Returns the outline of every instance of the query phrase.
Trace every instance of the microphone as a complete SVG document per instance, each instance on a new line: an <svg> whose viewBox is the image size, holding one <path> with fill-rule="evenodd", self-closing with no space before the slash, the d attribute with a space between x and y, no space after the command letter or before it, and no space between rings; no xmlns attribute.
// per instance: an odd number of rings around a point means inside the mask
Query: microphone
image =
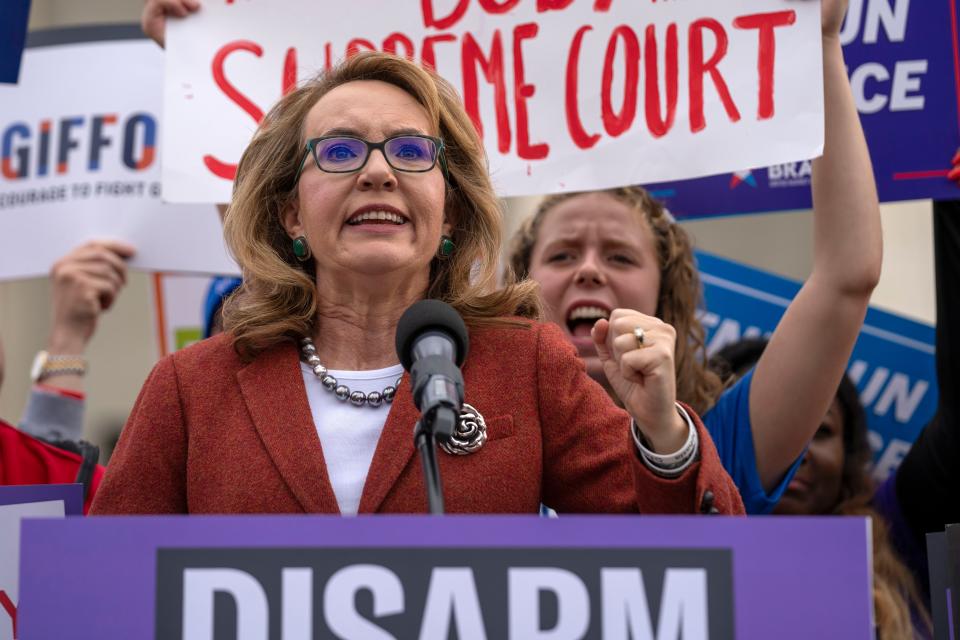
<svg viewBox="0 0 960 640"><path fill-rule="evenodd" d="M423 300L411 305L399 320L396 335L396 350L404 369L410 372L414 403L424 417L419 428L427 430L441 442L447 442L455 432L464 397L464 384L460 366L465 360L469 345L466 327L461 317L450 305L438 300Z"/></svg>

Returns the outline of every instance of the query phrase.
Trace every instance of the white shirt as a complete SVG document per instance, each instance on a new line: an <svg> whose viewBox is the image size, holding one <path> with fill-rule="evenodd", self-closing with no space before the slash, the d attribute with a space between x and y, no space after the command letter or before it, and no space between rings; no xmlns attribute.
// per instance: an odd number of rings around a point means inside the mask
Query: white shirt
<svg viewBox="0 0 960 640"><path fill-rule="evenodd" d="M341 513L345 515L356 515L371 462L391 405L385 402L376 409L366 404L360 407L340 400L330 391L325 388L309 366L301 362L301 368L310 408L322 447L327 470ZM388 386L394 386L403 372L402 366L398 364L387 368L368 371L350 371L330 370L329 374L352 391L381 392Z"/></svg>

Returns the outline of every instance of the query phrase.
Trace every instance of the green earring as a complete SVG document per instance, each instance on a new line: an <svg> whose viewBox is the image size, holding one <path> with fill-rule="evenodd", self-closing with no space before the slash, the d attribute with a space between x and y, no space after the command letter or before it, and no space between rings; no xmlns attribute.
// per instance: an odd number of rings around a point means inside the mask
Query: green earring
<svg viewBox="0 0 960 640"><path fill-rule="evenodd" d="M447 258L452 255L455 249L455 244L449 236L443 235L440 242L439 249L439 256L442 258Z"/></svg>
<svg viewBox="0 0 960 640"><path fill-rule="evenodd" d="M301 235L294 239L292 245L294 254L298 261L305 262L311 258L311 251L305 237Z"/></svg>

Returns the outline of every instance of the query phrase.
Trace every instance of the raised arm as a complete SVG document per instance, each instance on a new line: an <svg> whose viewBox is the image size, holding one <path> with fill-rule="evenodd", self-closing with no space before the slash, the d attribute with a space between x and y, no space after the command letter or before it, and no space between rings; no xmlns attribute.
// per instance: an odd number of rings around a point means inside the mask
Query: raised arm
<svg viewBox="0 0 960 640"><path fill-rule="evenodd" d="M879 205L869 154L848 80L839 35L848 0L823 0L823 62L825 101L825 144L823 156L813 163L814 257L812 273L786 311L756 367L749 399L751 420L759 474L766 490L774 488L814 434L833 398L864 319L871 294L878 281L883 257Z"/></svg>
<svg viewBox="0 0 960 640"><path fill-rule="evenodd" d="M56 262L50 273L53 314L50 333L45 349L45 356L41 354L28 402L19 426L24 431L34 436L48 440L79 440L82 434L85 355L101 315L111 308L127 278L126 260L133 256L135 249L126 243L113 240L91 241L77 247Z"/></svg>

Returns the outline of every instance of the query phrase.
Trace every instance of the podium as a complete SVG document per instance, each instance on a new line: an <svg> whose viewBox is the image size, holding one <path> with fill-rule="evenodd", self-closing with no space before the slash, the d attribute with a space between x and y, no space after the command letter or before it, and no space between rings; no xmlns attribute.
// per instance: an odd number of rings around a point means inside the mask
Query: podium
<svg viewBox="0 0 960 640"><path fill-rule="evenodd" d="M137 516L25 520L22 525L19 624L21 638L223 640L306 640L314 638L469 638L551 640L572 638L743 639L873 638L869 520L861 518L570 516L550 519L527 516L363 516L348 518L321 516Z"/></svg>

